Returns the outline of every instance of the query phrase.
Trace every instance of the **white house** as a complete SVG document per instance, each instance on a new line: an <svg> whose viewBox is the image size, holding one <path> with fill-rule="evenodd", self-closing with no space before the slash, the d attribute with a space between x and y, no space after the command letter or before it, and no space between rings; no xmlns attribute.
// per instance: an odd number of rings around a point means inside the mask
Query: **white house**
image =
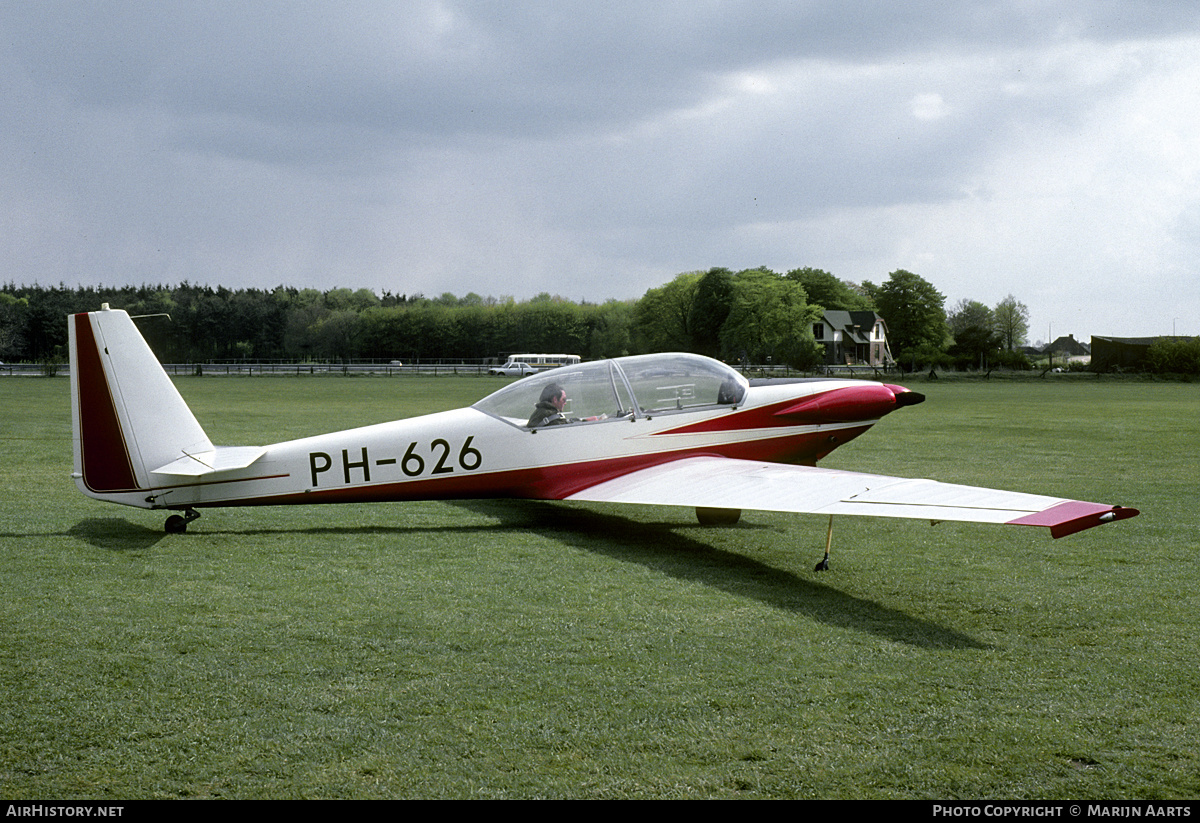
<svg viewBox="0 0 1200 823"><path fill-rule="evenodd" d="M825 357L823 362L827 365L856 365L884 367L894 362L888 346L885 321L876 312L868 310L852 311L832 310L825 311L821 322L813 324L813 335L816 342L825 347Z"/></svg>

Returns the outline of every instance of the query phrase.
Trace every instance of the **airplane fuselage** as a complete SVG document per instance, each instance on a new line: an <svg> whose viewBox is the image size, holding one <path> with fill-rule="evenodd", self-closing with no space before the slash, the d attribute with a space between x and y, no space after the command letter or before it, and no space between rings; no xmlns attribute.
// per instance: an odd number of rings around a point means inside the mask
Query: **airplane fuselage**
<svg viewBox="0 0 1200 823"><path fill-rule="evenodd" d="M527 429L471 407L267 445L264 454L247 467L193 478L152 471L144 488L99 490L88 487L86 473L77 478L80 489L93 497L146 508L186 508L497 497L561 499L595 482L687 456L707 455L811 465L837 447L867 430L877 419L796 422L775 414L806 398L843 389L861 391L863 382L831 380L749 388L743 404L695 411L679 411Z"/></svg>

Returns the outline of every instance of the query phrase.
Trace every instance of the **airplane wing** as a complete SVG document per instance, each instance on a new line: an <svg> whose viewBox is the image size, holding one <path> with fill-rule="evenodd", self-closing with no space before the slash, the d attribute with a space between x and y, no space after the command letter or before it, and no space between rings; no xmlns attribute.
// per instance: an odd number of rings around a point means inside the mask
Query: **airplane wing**
<svg viewBox="0 0 1200 823"><path fill-rule="evenodd" d="M855 515L1039 526L1048 527L1056 539L1107 522L1137 516L1135 509L1036 495L951 484L922 479L908 479L801 466L703 456L686 458L634 472L595 485L569 496L567 500L777 511L838 515Z"/></svg>

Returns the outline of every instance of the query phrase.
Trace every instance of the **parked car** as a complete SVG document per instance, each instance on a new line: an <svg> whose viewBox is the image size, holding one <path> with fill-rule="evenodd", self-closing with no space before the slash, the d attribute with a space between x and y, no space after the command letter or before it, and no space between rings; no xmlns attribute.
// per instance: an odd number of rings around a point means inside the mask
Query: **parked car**
<svg viewBox="0 0 1200 823"><path fill-rule="evenodd" d="M536 373L538 370L528 363L520 362L513 362L489 368L489 374L496 375L523 377L530 374Z"/></svg>

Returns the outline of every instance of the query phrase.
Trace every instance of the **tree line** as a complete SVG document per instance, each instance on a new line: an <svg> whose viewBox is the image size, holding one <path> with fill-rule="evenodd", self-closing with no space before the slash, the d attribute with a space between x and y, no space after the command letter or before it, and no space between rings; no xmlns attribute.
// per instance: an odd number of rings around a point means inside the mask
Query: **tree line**
<svg viewBox="0 0 1200 823"><path fill-rule="evenodd" d="M360 359L416 361L447 360L481 360L520 350L579 353L588 357L616 356L629 351L628 332L634 301L611 301L601 304L578 304L546 293L526 301L445 294L435 298L339 288L323 291L280 286L269 290L200 286L184 283L177 286L81 287L6 286L0 293L0 360L38 362L66 355L68 314L96 310L106 303L141 318L137 325L163 362L214 362L238 360L338 361Z"/></svg>
<svg viewBox="0 0 1200 823"><path fill-rule="evenodd" d="M721 268L683 273L633 301L575 302L547 292L525 301L474 294L430 297L336 288L325 291L280 286L273 289L233 289L184 283L174 286L54 287L6 285L0 292L0 360L38 362L65 358L67 338L66 315L98 309L104 302L145 318L138 326L163 362L399 360L403 362L484 361L516 352L570 352L590 359L669 350L693 351L733 362L787 364L799 369L813 368L824 355L812 332L824 310L875 310L886 320L892 354L902 367L1016 365L1027 330L1028 310L1012 296L991 309L975 301L963 301L947 314L944 296L917 274L897 269L882 284L846 282L819 268L798 268L782 274L762 267L737 271Z"/></svg>

